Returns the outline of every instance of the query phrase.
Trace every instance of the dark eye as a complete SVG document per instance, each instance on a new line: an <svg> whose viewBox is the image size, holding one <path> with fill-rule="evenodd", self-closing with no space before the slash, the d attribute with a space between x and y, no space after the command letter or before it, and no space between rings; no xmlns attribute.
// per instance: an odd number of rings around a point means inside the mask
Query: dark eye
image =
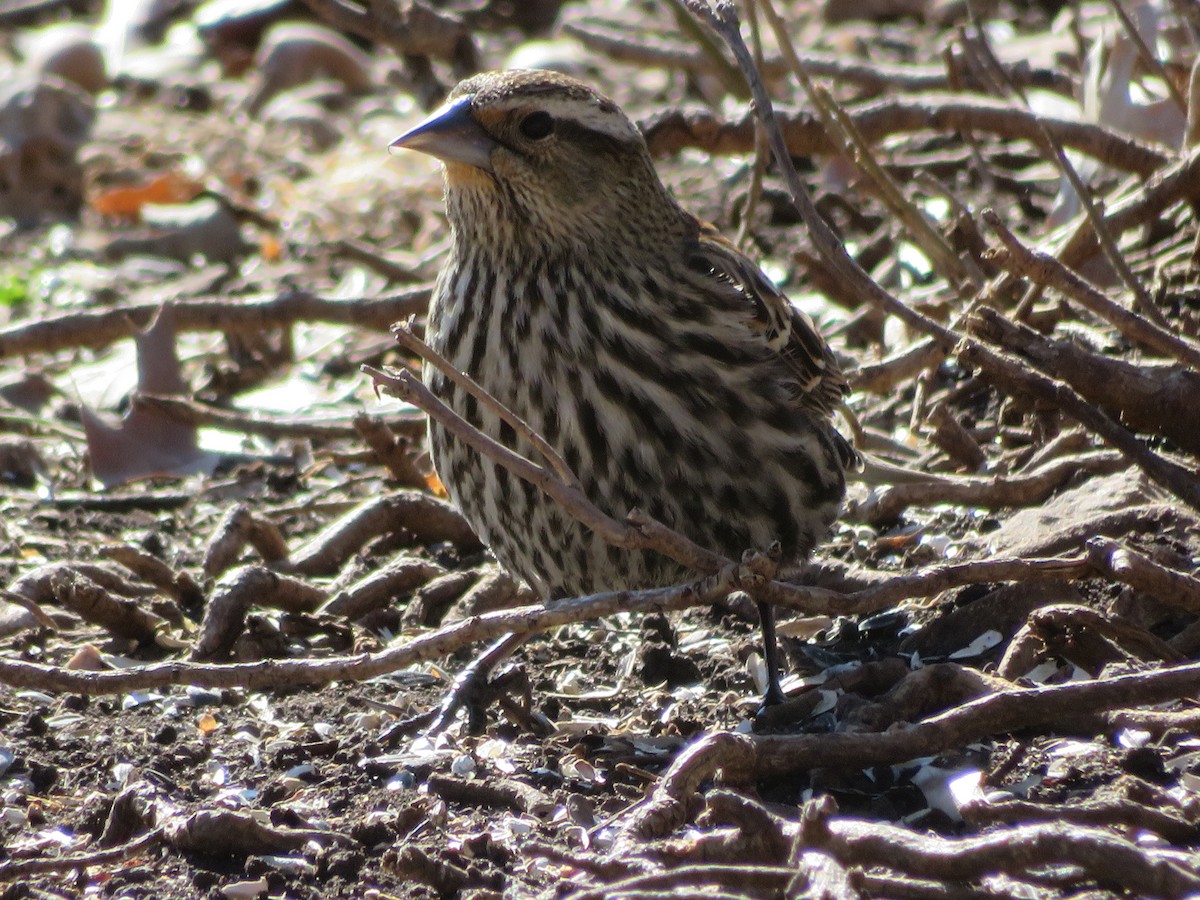
<svg viewBox="0 0 1200 900"><path fill-rule="evenodd" d="M549 113L542 111L535 111L526 116L519 125L519 130L524 137L533 140L539 140L549 136L554 128L554 120Z"/></svg>

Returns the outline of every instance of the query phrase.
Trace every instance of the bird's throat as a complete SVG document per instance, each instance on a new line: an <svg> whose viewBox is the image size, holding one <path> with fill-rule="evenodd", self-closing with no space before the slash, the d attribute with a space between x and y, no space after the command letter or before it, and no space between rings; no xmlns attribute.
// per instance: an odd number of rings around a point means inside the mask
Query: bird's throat
<svg viewBox="0 0 1200 900"><path fill-rule="evenodd" d="M476 190L484 189L491 190L496 186L492 177L487 173L473 165L452 161L444 161L445 179L447 184L451 189Z"/></svg>

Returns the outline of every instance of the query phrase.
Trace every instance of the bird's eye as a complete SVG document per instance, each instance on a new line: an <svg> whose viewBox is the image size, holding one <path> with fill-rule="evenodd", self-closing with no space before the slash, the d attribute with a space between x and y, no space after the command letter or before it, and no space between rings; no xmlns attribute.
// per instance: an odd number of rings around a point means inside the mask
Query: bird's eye
<svg viewBox="0 0 1200 900"><path fill-rule="evenodd" d="M538 140L548 137L554 129L554 120L549 113L542 111L535 111L526 116L519 125L519 130L524 137L533 140Z"/></svg>

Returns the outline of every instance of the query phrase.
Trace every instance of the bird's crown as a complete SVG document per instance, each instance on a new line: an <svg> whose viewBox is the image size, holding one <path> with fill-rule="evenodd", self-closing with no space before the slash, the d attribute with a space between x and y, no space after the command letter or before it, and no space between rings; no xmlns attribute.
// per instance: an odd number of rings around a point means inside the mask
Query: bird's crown
<svg viewBox="0 0 1200 900"><path fill-rule="evenodd" d="M553 125L577 128L623 143L640 143L640 134L636 127L612 100L587 84L564 74L545 70L507 70L478 74L458 84L448 97L449 103L469 96L473 114L486 119L517 114L549 116Z"/></svg>

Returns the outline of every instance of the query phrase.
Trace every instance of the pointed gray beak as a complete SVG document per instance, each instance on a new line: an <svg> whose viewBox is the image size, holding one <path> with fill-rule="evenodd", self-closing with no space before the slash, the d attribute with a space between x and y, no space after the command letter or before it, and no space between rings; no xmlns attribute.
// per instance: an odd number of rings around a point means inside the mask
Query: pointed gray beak
<svg viewBox="0 0 1200 900"><path fill-rule="evenodd" d="M487 172L492 172L490 160L491 152L498 145L471 116L472 95L466 95L444 105L419 124L396 139L389 145L389 149L406 149L420 151L442 160L469 164Z"/></svg>

